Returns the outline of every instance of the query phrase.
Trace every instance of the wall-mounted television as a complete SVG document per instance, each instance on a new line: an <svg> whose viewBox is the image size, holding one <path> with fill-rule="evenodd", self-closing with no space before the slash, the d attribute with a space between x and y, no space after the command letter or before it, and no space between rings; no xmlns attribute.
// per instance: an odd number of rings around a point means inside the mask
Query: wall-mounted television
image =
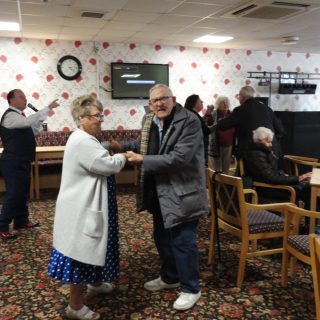
<svg viewBox="0 0 320 320"><path fill-rule="evenodd" d="M111 73L112 99L149 99L149 89L155 85L160 83L169 85L169 69L168 64L155 64L133 63L111 63Z"/></svg>

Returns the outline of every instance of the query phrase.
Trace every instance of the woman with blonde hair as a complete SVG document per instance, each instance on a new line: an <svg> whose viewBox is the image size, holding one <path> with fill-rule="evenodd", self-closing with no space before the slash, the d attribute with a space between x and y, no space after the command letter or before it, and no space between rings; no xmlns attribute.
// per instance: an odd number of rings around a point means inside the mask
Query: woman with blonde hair
<svg viewBox="0 0 320 320"><path fill-rule="evenodd" d="M87 286L88 294L109 293L113 288L108 282L113 280L119 275L119 258L116 199L113 186L114 182L110 176L122 169L126 161L124 154L116 154L112 156L100 143L95 136L101 131L101 124L103 120L103 108L101 102L89 95L85 95L74 100L72 104L72 116L78 127L71 135L66 145L64 155L61 185L56 204L53 238L53 247L48 268L49 276L70 285L70 295L69 304L66 310L66 316L71 319L99 319L100 315L84 305L84 292Z"/></svg>
<svg viewBox="0 0 320 320"><path fill-rule="evenodd" d="M228 97L224 96L219 96L216 101L214 110L209 109L209 113L206 117L208 120L209 127L212 131L209 137L209 148L208 153L209 157L208 162L210 168L216 171L220 171L226 174L228 174L232 158L232 149L234 141L234 135L235 129L231 128L223 131L218 129L216 131L216 125L218 121L227 117L231 114L230 107L230 102Z"/></svg>

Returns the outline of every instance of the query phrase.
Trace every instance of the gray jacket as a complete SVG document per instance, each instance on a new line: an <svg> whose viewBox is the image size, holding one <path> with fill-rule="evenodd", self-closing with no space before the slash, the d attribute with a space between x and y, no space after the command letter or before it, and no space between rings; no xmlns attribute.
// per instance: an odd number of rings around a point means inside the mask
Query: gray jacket
<svg viewBox="0 0 320 320"><path fill-rule="evenodd" d="M145 155L143 162L144 172L155 175L155 179L156 187L165 228L170 228L181 223L195 219L204 214L208 213L208 206L206 193L203 137L200 122L196 115L177 104L174 108L176 108L173 118L171 129L162 142L158 155Z"/></svg>

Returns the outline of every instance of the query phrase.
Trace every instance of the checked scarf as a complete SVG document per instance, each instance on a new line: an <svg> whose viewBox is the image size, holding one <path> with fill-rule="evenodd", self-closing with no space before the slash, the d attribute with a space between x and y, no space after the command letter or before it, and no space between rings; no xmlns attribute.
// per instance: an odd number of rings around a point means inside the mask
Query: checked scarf
<svg viewBox="0 0 320 320"><path fill-rule="evenodd" d="M141 131L140 152L141 155L145 155L147 154L150 135L150 132L153 120L154 114L152 111L145 116L145 120ZM138 179L139 183L139 189L137 193L136 204L137 202L137 210L140 211L144 210L143 205L143 201L144 175L144 171L143 166L140 166L139 171L139 175Z"/></svg>

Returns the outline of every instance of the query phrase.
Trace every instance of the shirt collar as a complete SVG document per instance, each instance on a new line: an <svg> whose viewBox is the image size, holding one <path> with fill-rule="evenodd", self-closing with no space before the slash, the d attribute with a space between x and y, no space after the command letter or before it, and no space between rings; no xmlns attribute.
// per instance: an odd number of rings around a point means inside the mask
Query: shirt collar
<svg viewBox="0 0 320 320"><path fill-rule="evenodd" d="M23 114L21 113L24 112L12 106L8 106L10 107L8 108L18 112L19 114Z"/></svg>

